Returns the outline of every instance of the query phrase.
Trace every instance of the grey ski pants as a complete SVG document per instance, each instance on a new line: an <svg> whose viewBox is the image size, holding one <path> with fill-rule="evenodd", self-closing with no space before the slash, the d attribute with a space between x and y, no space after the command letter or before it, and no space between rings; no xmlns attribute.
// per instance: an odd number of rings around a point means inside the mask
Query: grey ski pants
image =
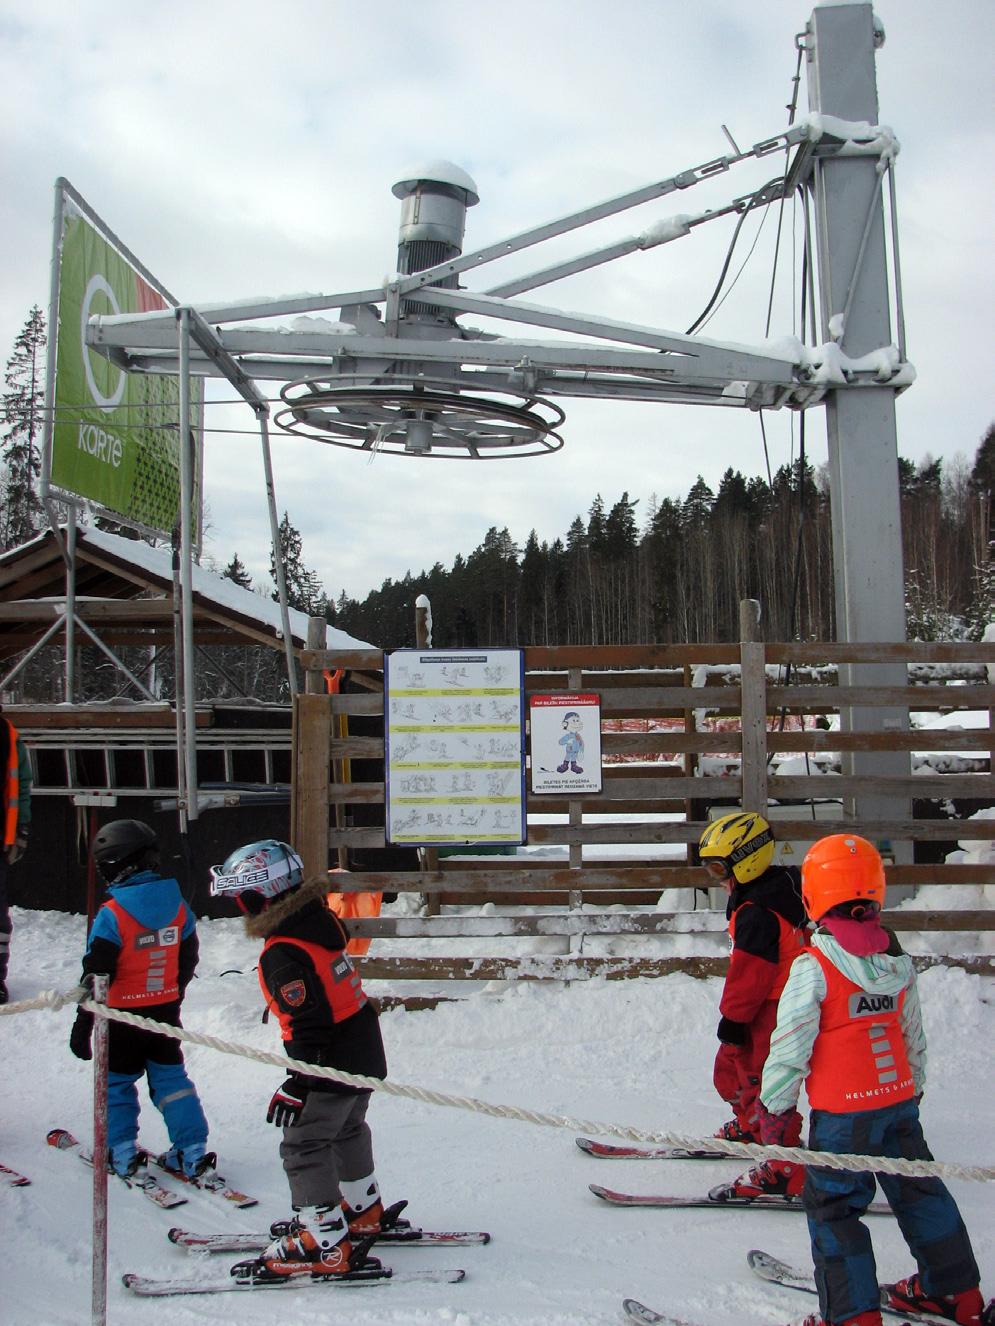
<svg viewBox="0 0 995 1326"><path fill-rule="evenodd" d="M312 1205L334 1207L342 1201L339 1182L362 1179L374 1173L372 1139L366 1116L370 1093L334 1093L310 1091L298 1122L284 1129L280 1152L295 1208Z"/></svg>

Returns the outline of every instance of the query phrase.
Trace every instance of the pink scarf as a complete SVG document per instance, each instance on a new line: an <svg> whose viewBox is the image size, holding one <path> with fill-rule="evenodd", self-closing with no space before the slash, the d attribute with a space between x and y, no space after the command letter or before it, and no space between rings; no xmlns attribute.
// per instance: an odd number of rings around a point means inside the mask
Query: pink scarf
<svg viewBox="0 0 995 1326"><path fill-rule="evenodd" d="M828 916L824 917L820 923L846 951L856 956L867 956L886 951L890 943L890 938L881 925L879 917L875 915L861 920L849 918Z"/></svg>

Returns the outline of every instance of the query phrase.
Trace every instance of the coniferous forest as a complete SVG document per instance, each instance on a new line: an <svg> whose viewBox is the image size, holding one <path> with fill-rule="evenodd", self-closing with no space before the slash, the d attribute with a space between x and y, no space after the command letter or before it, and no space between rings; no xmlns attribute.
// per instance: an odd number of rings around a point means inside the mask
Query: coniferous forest
<svg viewBox="0 0 995 1326"><path fill-rule="evenodd" d="M752 597L762 604L764 637L771 639L835 639L830 501L826 476L798 463L777 470L771 482L728 469L714 491L700 476L684 498L639 497L624 493L608 507L600 494L560 535L533 530L520 548L505 528L490 527L479 546L445 566L387 581L360 602L343 593L330 607L329 618L348 633L384 648L413 643L415 598L427 594L432 606L434 644L444 647L521 645L719 642L739 639L739 601ZM982 439L974 460L900 462L908 633L915 640L978 638L995 614L991 506L995 475L995 424Z"/></svg>

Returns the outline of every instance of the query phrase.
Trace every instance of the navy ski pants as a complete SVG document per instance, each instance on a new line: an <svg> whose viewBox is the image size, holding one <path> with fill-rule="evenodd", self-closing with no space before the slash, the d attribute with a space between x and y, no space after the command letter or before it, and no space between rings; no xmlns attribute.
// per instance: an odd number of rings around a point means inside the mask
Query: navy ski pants
<svg viewBox="0 0 995 1326"><path fill-rule="evenodd" d="M953 1294L979 1285L980 1274L964 1224L954 1199L941 1180L833 1170L808 1166L803 1194L822 1314L826 1323L838 1323L879 1307L878 1280L870 1236L860 1218L874 1197L876 1179L895 1215L906 1242L914 1256L925 1292L937 1295ZM840 1113L812 1110L808 1148L830 1152L878 1155L904 1159L932 1159L923 1135L916 1102L911 1100L874 1110Z"/></svg>

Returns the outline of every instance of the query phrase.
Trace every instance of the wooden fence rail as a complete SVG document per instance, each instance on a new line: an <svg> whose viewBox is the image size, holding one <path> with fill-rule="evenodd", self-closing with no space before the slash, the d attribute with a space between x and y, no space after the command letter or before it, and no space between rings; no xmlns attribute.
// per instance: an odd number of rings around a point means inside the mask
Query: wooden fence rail
<svg viewBox="0 0 995 1326"><path fill-rule="evenodd" d="M409 955L366 958L365 975L396 979L579 979L593 974L634 975L673 969L711 971L720 958L584 957L581 945L598 934L642 939L717 930L724 923L719 911L637 912L631 908L655 906L662 890L705 887L693 850L710 817L743 802L774 820L777 838L800 858L809 843L844 826L884 846L891 894L925 885L995 885L995 849L975 850L972 861L944 861L962 841L981 847L995 841L995 818L976 815L995 805L992 771L995 643L829 644L745 641L741 644L525 648L525 696L562 690L598 692L601 698L603 791L570 798L527 794L527 843L512 857L423 853L419 868L390 873L358 870L335 888L415 893L425 901L426 916L385 916L356 923L357 934L411 946ZM303 655L309 683L294 708L292 835L311 872L346 860L348 853L385 848L383 656L374 651L309 651ZM518 936L559 936L567 950L561 955L524 954L520 959L417 956L423 940L506 939ZM989 933L993 912L895 911L888 920L901 930ZM839 684L838 676L847 664L898 664L907 665L907 686ZM838 757L891 752L908 759L908 774L840 773ZM909 720L886 730L837 730L870 706L901 712ZM868 793L892 798L909 809L899 816L858 818L852 806ZM508 916L441 915L441 906L479 907L488 902L523 909ZM343 668L350 678L341 694L325 695L321 673ZM959 958L973 970L992 970L991 957ZM922 727L925 718L949 714L944 728ZM630 909L605 914L582 909L585 904ZM568 907L562 915L539 914L538 907Z"/></svg>

